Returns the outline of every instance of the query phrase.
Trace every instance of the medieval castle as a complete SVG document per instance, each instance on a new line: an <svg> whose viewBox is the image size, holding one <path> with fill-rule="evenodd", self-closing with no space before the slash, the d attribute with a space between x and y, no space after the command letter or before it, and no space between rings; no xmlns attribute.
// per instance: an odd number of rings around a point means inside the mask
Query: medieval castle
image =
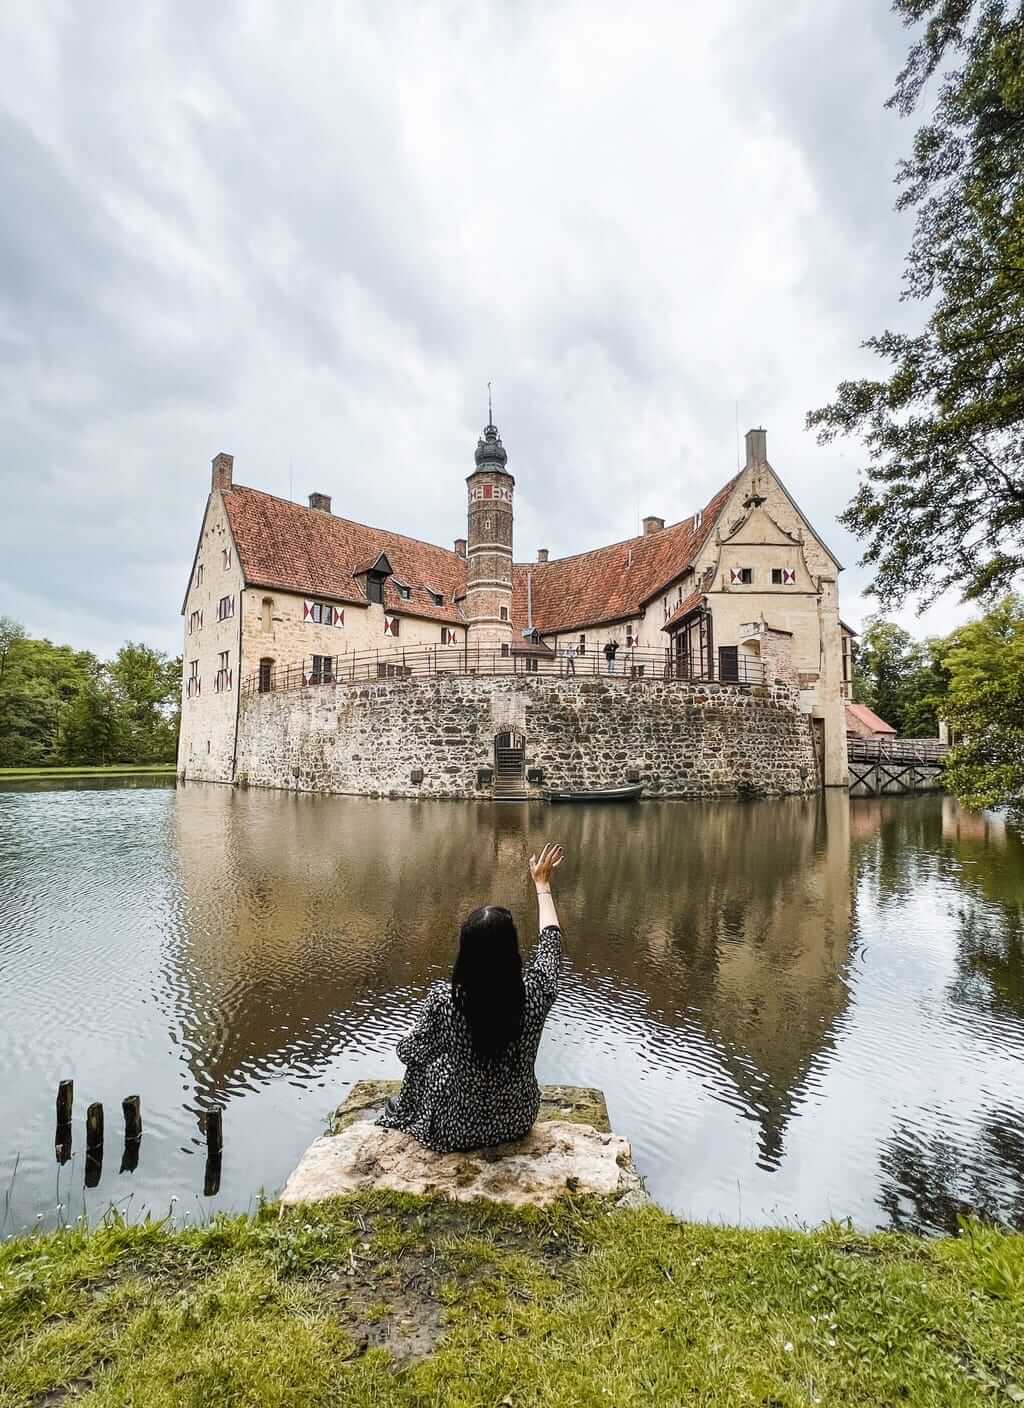
<svg viewBox="0 0 1024 1408"><path fill-rule="evenodd" d="M648 516L638 537L552 561L544 548L532 563L516 563L513 555L514 481L498 430L489 422L479 440L468 485L466 534L447 549L339 517L325 493L310 494L308 508L233 482L233 456L218 454L184 604L184 677L178 770L182 778L374 795L475 797L540 795L548 786L586 788L641 781L652 796L696 796L804 791L847 782L844 708L850 633L839 618L836 559L802 514L767 459L765 430L747 432L745 465L705 505L679 524Z"/></svg>

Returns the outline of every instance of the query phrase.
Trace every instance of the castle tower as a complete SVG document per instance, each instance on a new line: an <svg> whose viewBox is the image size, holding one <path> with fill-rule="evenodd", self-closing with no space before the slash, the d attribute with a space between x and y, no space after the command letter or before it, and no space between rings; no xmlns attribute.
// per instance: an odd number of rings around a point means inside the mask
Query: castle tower
<svg viewBox="0 0 1024 1408"><path fill-rule="evenodd" d="M513 501L514 477L506 470L507 454L492 420L485 428L475 452L476 469L467 477L468 495L467 584L465 610L468 643L498 649L513 642L512 609Z"/></svg>

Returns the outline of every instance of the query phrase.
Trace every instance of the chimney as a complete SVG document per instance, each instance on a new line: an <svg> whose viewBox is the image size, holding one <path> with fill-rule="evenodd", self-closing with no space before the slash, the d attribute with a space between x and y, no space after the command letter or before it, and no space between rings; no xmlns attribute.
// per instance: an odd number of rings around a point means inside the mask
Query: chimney
<svg viewBox="0 0 1024 1408"><path fill-rule="evenodd" d="M539 548L537 551L537 563L547 563L549 559L549 550L546 548Z"/></svg>
<svg viewBox="0 0 1024 1408"><path fill-rule="evenodd" d="M746 460L745 467L750 468L753 464L767 464L766 447L766 430L762 428L752 428L746 432L745 440L746 450Z"/></svg>
<svg viewBox="0 0 1024 1408"><path fill-rule="evenodd" d="M643 536L649 536L664 529L665 523L665 519L655 516L647 516L642 520L643 524Z"/></svg>
<svg viewBox="0 0 1024 1408"><path fill-rule="evenodd" d="M331 496L326 494L314 492L308 495L308 502L311 509L319 510L329 514L331 513Z"/></svg>
<svg viewBox="0 0 1024 1408"><path fill-rule="evenodd" d="M222 452L216 455L212 461L212 490L226 492L232 490L233 466L233 455Z"/></svg>
<svg viewBox="0 0 1024 1408"><path fill-rule="evenodd" d="M456 538L454 544L454 551L458 557L465 559L467 554L467 540L464 538Z"/></svg>

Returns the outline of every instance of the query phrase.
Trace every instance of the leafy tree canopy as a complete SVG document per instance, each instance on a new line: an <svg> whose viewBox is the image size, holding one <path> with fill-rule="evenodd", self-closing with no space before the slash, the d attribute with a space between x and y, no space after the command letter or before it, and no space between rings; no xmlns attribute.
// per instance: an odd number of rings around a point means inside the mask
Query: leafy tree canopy
<svg viewBox="0 0 1024 1408"><path fill-rule="evenodd" d="M841 520L867 542L864 561L876 569L872 589L886 607L918 595L923 605L952 588L968 599L990 599L1009 588L1024 566L1024 2L1007 0L894 0L893 8L907 26L923 25L888 104L904 115L915 111L926 91L935 93L931 117L917 130L910 158L900 164L898 208L916 211L915 231L906 262L903 297L928 308L923 332L885 331L864 344L888 365L883 377L841 382L833 402L807 416L822 444L847 433L860 436L867 454L861 485Z"/></svg>
<svg viewBox="0 0 1024 1408"><path fill-rule="evenodd" d="M1024 597L1008 596L982 618L959 628L946 640L945 661L950 683L944 709L957 743L947 759L947 783L962 801L974 807L1007 805L1020 816L1024 813Z"/></svg>
<svg viewBox="0 0 1024 1408"><path fill-rule="evenodd" d="M41 766L69 764L145 763L171 761L175 756L179 717L181 662L140 643L127 643L109 663L100 662L92 653L28 637L23 628L9 617L0 617L0 766Z"/></svg>

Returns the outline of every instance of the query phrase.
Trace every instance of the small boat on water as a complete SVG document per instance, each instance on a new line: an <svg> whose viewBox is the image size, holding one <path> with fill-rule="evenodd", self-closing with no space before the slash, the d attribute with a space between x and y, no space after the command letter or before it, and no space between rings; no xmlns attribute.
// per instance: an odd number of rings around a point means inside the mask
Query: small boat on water
<svg viewBox="0 0 1024 1408"><path fill-rule="evenodd" d="M643 791L643 784L638 784L615 788L606 788L587 791L575 790L549 791L546 796L549 803L635 802L641 798Z"/></svg>

